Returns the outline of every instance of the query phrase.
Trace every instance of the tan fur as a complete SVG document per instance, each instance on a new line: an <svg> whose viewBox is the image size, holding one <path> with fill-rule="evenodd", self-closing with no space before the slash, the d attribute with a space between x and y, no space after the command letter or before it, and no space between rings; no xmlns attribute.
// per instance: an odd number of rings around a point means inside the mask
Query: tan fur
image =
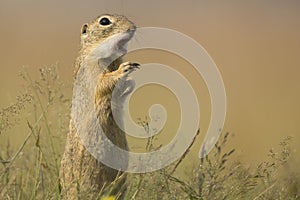
<svg viewBox="0 0 300 200"><path fill-rule="evenodd" d="M78 57L76 60L74 72L75 78L71 120L70 121L70 130L68 134L65 149L61 163L60 174L61 192L63 199L95 199L102 187L109 184L114 181L119 172L106 166L93 157L83 144L83 141L90 141L101 140L97 126L90 126L93 122L93 120L97 120L105 135L109 138L111 142L123 149L128 150L125 133L118 127L113 118L111 104L112 92L115 88L117 82L121 80L126 79L127 75L137 68L137 64L128 62L121 64L122 60L118 59L114 61L107 67L104 61L100 58L90 58L91 52L100 44L114 35L128 31L134 31L136 26L125 17L118 15L105 15L112 21L112 25L108 27L99 25L99 20L104 16L102 15L89 23L84 25L82 29L81 40L81 46ZM80 108L86 109L87 114L94 110L98 118L92 118L81 119ZM124 184L126 176L123 177L118 186L112 193L124 193ZM130 81L124 81L122 88L117 88L121 94L127 88L133 87ZM86 133L79 133L77 127L84 127L79 130L87 130ZM85 94L87 96L76 96L76 92ZM93 88L97 88L94 95ZM88 100L87 102L82 100Z"/></svg>

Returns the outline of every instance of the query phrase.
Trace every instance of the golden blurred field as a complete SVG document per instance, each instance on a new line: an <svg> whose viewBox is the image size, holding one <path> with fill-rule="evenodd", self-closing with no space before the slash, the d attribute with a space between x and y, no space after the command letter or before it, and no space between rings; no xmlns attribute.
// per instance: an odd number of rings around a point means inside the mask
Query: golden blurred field
<svg viewBox="0 0 300 200"><path fill-rule="evenodd" d="M124 14L140 27L152 26L157 27L165 27L179 31L193 38L205 48L218 66L223 78L227 95L227 114L224 131L233 133L229 148L237 148L237 158L252 167L266 158L266 152L277 145L285 136L291 136L293 156L291 170L299 172L300 160L296 153L300 151L300 55L300 1L281 1L277 0L257 1L204 2L192 0L182 1L143 1L133 0L127 2L123 0L78 1L60 1L56 0L43 2L33 0L15 1L1 0L0 5L0 71L0 109L9 106L24 89L25 82L18 75L24 65L33 79L38 79L38 69L44 66L57 64L61 81L65 84L62 90L67 99L71 97L73 64L78 52L80 28L82 24L103 13L113 13ZM144 51L128 57L141 62L164 62L180 70L186 75L197 90L197 94L201 101L201 130L206 130L210 116L209 100L206 88L201 77L195 76L191 73L191 68L180 66L185 63L169 55L160 55L159 52ZM29 130L26 125L19 124L8 133L0 136L0 151L4 151L8 140L13 148L17 148L24 140ZM191 161L197 157L201 138L196 143L187 159ZM162 99L169 98L170 108L177 105L172 96L165 94ZM156 95L156 88L149 89L144 91L150 96ZM25 123L27 118L32 119L34 113L27 113L21 121ZM57 152L61 152L63 148L63 142L60 142ZM142 93L136 95L137 105L141 106L138 101ZM62 113L67 114L68 108L62 108ZM176 123L179 118L175 117L174 121L169 123ZM144 36L137 36L141 41Z"/></svg>

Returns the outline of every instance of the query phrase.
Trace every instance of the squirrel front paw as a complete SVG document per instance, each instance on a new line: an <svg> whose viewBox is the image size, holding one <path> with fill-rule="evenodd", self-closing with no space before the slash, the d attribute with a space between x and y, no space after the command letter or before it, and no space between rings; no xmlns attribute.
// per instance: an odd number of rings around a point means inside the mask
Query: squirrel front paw
<svg viewBox="0 0 300 200"><path fill-rule="evenodd" d="M118 71L120 75L120 77L124 77L128 75L137 69L139 69L140 65L140 64L132 62L125 62L121 64L120 63L120 67L119 65Z"/></svg>

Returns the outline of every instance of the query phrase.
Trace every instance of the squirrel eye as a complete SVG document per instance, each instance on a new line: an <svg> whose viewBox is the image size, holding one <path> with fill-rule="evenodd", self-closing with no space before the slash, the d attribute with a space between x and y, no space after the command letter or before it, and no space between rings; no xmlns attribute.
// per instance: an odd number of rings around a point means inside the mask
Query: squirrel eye
<svg viewBox="0 0 300 200"><path fill-rule="evenodd" d="M105 26L112 24L111 23L111 22L108 18L104 17L98 22L102 25Z"/></svg>

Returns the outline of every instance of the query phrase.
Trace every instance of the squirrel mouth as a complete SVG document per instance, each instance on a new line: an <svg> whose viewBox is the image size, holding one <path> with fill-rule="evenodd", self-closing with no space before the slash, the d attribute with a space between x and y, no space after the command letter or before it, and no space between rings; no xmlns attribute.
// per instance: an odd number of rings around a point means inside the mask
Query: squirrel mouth
<svg viewBox="0 0 300 200"><path fill-rule="evenodd" d="M113 37L107 39L103 42L99 44L97 44L90 54L89 57L93 58L106 60L109 61L113 61L118 58L125 55L127 53L127 49L128 43L133 36L134 32L130 30L113 36Z"/></svg>
<svg viewBox="0 0 300 200"><path fill-rule="evenodd" d="M119 41L118 44L118 48L122 51L127 51L127 48L129 40L127 39L123 39Z"/></svg>
<svg viewBox="0 0 300 200"><path fill-rule="evenodd" d="M117 45L118 49L125 53L127 53L127 49L128 43L131 39L133 37L133 33L135 32L132 31L128 31L122 34L124 36L118 41Z"/></svg>

